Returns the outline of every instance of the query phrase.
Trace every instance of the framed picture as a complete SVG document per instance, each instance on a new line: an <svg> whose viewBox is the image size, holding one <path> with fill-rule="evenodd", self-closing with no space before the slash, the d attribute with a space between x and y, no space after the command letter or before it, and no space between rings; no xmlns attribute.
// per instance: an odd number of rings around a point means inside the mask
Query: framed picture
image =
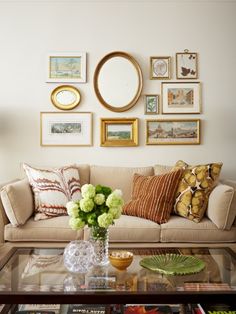
<svg viewBox="0 0 236 314"><path fill-rule="evenodd" d="M170 61L171 57L167 56L168 57L150 57L150 79L169 79L171 78L170 71Z"/></svg>
<svg viewBox="0 0 236 314"><path fill-rule="evenodd" d="M147 95L143 96L145 97L145 114L158 114L159 110L159 95Z"/></svg>
<svg viewBox="0 0 236 314"><path fill-rule="evenodd" d="M101 121L101 146L137 146L138 144L138 119L136 118L102 118Z"/></svg>
<svg viewBox="0 0 236 314"><path fill-rule="evenodd" d="M176 53L176 78L179 79L197 79L198 77L198 56L196 52L189 52L188 50L184 50L184 52L180 53Z"/></svg>
<svg viewBox="0 0 236 314"><path fill-rule="evenodd" d="M41 146L92 146L92 113L88 112L71 112L73 113L65 112L41 112L41 125L40 129L41 135Z"/></svg>
<svg viewBox="0 0 236 314"><path fill-rule="evenodd" d="M187 113L201 113L201 82L164 82L161 84L162 106L162 113L165 114L182 113L180 114Z"/></svg>
<svg viewBox="0 0 236 314"><path fill-rule="evenodd" d="M77 83L82 83L86 82L86 53L82 52L76 52L72 53L52 53L47 56L47 82L56 82Z"/></svg>
<svg viewBox="0 0 236 314"><path fill-rule="evenodd" d="M171 119L169 120L146 120L146 145L160 145L169 144L173 145L182 144L200 144L200 119L190 119L186 120L182 119L177 120Z"/></svg>

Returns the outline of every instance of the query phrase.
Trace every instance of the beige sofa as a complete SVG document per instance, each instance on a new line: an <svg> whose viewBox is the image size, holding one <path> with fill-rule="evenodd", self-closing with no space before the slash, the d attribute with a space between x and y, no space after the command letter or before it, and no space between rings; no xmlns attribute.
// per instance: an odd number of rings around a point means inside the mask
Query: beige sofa
<svg viewBox="0 0 236 314"><path fill-rule="evenodd" d="M160 225L152 221L137 217L122 215L109 230L109 238L111 246L122 247L143 247L147 246L151 247L166 246L228 246L236 250L236 224L235 220L236 210L236 182L227 180L221 180L219 184L226 184L234 189L231 201L228 207L219 200L219 193L211 193L207 213L200 223L196 223L180 216L172 215L168 222ZM32 216L33 212L33 195L27 179L18 180L13 184L2 185L1 196L3 202L0 202L0 243L5 244L7 243L16 246L26 245L41 246L61 246L74 239L86 239L88 236L88 229L77 231L73 231L68 224L69 216L63 216L45 220L35 221ZM169 171L169 167L165 166L145 167L138 168L79 165L81 184L90 183L95 185L100 184L122 189L125 201L130 200L132 185L132 181L134 173L139 173L145 175L154 175L154 169L156 174L163 174ZM25 212L26 222L22 221L20 226L14 226L9 220L9 207L15 209L17 219L22 219L21 214ZM221 222L225 217L233 223L227 224ZM7 207L8 212L4 211Z"/></svg>

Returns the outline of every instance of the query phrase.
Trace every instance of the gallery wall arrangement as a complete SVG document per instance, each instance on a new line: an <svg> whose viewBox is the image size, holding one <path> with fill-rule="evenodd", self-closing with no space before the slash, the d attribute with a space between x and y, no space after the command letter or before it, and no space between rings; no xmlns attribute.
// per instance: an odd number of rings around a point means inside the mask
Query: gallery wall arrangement
<svg viewBox="0 0 236 314"><path fill-rule="evenodd" d="M186 49L182 52L176 52L175 57L167 56L151 56L149 66L150 80L161 80L161 89L159 93L147 94L143 93L144 114L156 118L150 119L145 119L146 145L193 145L202 143L200 130L201 126L200 119L185 118L181 115L190 114L201 114L201 82L197 81L199 76L198 69L198 53ZM86 83L87 63L85 52L59 52L47 54L47 73L46 82L62 84L52 89L50 97L52 105L59 111L45 112L40 112L40 145L45 146L93 146L93 112L70 111L78 108L82 97L80 90L75 84ZM104 56L97 65L94 71L93 81L95 94L100 104L108 110L120 114L120 118L114 117L106 118L100 117L100 146L107 147L138 146L139 123L140 117L124 118L122 113L131 109L138 101L143 91L143 82L142 69L133 56L123 51L113 51ZM166 119L161 117L169 114L179 115L177 119L170 118Z"/></svg>

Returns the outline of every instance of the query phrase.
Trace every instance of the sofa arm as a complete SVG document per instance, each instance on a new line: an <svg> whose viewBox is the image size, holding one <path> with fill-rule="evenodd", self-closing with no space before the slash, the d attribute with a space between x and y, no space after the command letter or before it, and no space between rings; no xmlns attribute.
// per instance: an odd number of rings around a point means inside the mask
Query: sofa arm
<svg viewBox="0 0 236 314"><path fill-rule="evenodd" d="M9 221L5 212L5 210L1 200L1 196L0 198L0 244L3 243L4 243L4 229L5 225L9 223ZM3 183L0 184L0 189L6 185L10 183L18 181L20 179L15 179L17 180L13 180L9 182Z"/></svg>

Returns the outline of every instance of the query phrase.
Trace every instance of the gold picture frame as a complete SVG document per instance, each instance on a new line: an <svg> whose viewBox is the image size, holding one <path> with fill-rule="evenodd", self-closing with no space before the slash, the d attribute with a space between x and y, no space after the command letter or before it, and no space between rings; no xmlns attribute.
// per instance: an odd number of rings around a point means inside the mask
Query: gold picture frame
<svg viewBox="0 0 236 314"><path fill-rule="evenodd" d="M159 104L160 102L159 95L155 94L146 94L148 95L144 95L145 101L145 108L144 113L148 115L155 115L159 113Z"/></svg>
<svg viewBox="0 0 236 314"><path fill-rule="evenodd" d="M198 54L195 52L191 52L190 53L188 49L185 49L184 52L180 52L176 53L176 78L179 79L198 79Z"/></svg>
<svg viewBox="0 0 236 314"><path fill-rule="evenodd" d="M92 112L40 112L40 142L41 146L92 146L93 137Z"/></svg>
<svg viewBox="0 0 236 314"><path fill-rule="evenodd" d="M201 82L188 82L184 81L180 82L162 82L161 85L161 110L162 114L201 114Z"/></svg>
<svg viewBox="0 0 236 314"><path fill-rule="evenodd" d="M150 58L150 78L151 80L158 79L162 80L165 79L170 79L171 77L171 57L169 56L153 56L151 57Z"/></svg>
<svg viewBox="0 0 236 314"><path fill-rule="evenodd" d="M101 118L100 123L101 121L101 143L100 145L105 147L112 146L110 147L132 146L138 146L138 118Z"/></svg>
<svg viewBox="0 0 236 314"><path fill-rule="evenodd" d="M51 101L54 106L59 109L64 110L69 110L73 109L78 106L81 100L81 95L79 91L76 87L69 85L62 85L57 87L52 91L51 96Z"/></svg>
<svg viewBox="0 0 236 314"><path fill-rule="evenodd" d="M150 119L146 121L146 145L195 145L200 144L200 119Z"/></svg>

